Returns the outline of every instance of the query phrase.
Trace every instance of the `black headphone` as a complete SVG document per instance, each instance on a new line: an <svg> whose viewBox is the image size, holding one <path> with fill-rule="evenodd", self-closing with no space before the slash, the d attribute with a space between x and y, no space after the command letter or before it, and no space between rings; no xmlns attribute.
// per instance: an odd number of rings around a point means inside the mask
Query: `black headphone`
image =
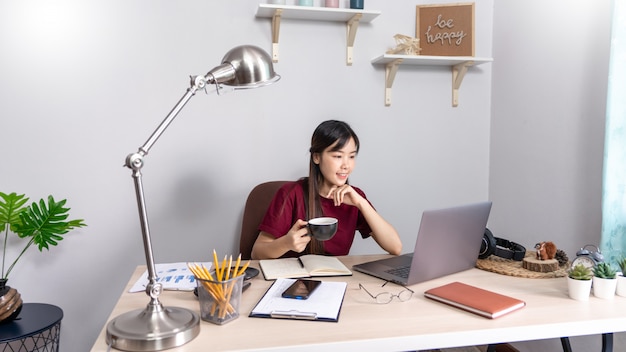
<svg viewBox="0 0 626 352"><path fill-rule="evenodd" d="M506 259L511 259L517 261L521 261L525 256L526 250L524 246L511 241L500 238L494 237L490 230L486 228L482 241L478 259L484 259L488 257L492 254Z"/></svg>

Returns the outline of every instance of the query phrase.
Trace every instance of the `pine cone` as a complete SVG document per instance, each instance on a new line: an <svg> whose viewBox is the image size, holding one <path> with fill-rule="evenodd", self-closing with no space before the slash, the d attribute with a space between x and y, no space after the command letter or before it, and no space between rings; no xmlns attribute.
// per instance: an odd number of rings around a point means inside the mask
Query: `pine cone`
<svg viewBox="0 0 626 352"><path fill-rule="evenodd" d="M566 254L563 250L559 249L557 249L557 251L555 255L555 259L559 262L559 266L563 266L568 264L569 260Z"/></svg>

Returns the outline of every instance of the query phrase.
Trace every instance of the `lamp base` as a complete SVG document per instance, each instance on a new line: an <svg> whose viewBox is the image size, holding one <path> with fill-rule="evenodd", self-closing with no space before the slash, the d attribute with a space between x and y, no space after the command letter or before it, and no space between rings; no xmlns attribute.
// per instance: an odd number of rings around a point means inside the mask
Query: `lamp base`
<svg viewBox="0 0 626 352"><path fill-rule="evenodd" d="M200 319L198 314L185 308L171 307L163 308L160 303L156 305L149 304L146 308L127 312L113 319L107 326L106 339L107 344L116 349L127 351L158 351L183 345L196 337L200 331Z"/></svg>

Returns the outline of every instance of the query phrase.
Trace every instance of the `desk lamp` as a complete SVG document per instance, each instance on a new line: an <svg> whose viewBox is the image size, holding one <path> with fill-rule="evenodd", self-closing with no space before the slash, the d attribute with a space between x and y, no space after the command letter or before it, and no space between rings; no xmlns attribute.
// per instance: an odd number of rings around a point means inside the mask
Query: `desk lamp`
<svg viewBox="0 0 626 352"><path fill-rule="evenodd" d="M215 84L218 94L221 85L229 86L233 89L253 88L273 83L281 78L273 70L271 57L263 50L254 46L245 45L233 48L224 57L221 64L211 70L205 76L192 76L190 87L185 94L138 151L127 156L125 166L132 170L138 207L149 281L144 292L151 298L146 308L123 313L107 324L106 341L112 348L128 351L156 351L180 346L190 341L200 333L199 316L196 312L177 307L164 307L159 300L159 296L162 291L162 284L157 282L157 278L152 248L143 188L141 170L144 164L143 159L153 145L190 99L200 89L206 90L207 84Z"/></svg>

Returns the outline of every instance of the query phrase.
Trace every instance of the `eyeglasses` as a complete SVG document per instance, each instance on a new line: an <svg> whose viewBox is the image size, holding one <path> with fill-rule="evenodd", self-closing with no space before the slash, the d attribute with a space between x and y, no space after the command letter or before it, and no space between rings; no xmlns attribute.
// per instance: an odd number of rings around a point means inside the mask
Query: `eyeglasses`
<svg viewBox="0 0 626 352"><path fill-rule="evenodd" d="M393 294L389 292L384 292L380 293L375 296L370 293L363 285L359 283L359 288L362 289L379 304L387 304L391 302L394 297L397 297L399 301L404 302L409 300L412 296L414 292L410 289L405 287L404 289L397 294Z"/></svg>

